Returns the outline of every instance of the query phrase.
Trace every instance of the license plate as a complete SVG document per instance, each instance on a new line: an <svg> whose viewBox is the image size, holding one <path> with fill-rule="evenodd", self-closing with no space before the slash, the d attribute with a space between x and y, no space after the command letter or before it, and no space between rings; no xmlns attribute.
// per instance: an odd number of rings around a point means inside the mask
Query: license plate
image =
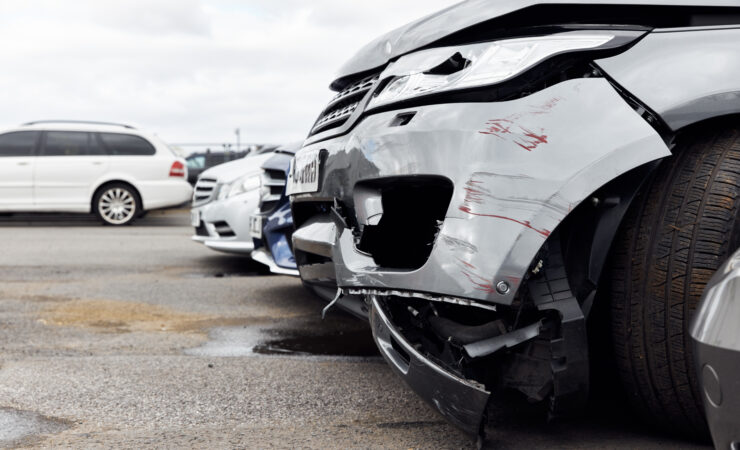
<svg viewBox="0 0 740 450"><path fill-rule="evenodd" d="M190 216L191 221L191 225L196 228L200 226L201 219L200 218L200 212L197 210L191 210L191 218Z"/></svg>
<svg viewBox="0 0 740 450"><path fill-rule="evenodd" d="M257 239L262 239L263 216L250 216L250 236Z"/></svg>
<svg viewBox="0 0 740 450"><path fill-rule="evenodd" d="M319 185L320 149L303 152L299 152L292 161L286 188L286 193L290 195L294 194L314 192L318 191Z"/></svg>

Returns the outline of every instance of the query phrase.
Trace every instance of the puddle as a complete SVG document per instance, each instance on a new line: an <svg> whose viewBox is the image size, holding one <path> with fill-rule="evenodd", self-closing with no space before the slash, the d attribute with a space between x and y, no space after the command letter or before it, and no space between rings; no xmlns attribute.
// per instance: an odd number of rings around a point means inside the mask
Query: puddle
<svg viewBox="0 0 740 450"><path fill-rule="evenodd" d="M185 350L185 354L195 356L232 357L247 356L253 354L252 348L260 341L261 335L258 328L250 327L221 327L210 330L208 337L209 341L199 347Z"/></svg>
<svg viewBox="0 0 740 450"><path fill-rule="evenodd" d="M51 419L29 411L21 411L8 408L0 408L0 446L7 447L21 444L23 441L28 442L28 440L43 434L58 433L70 427L65 421L56 419Z"/></svg>
<svg viewBox="0 0 740 450"><path fill-rule="evenodd" d="M202 346L186 350L186 354L196 356L233 357L255 355L337 356L344 357L370 357L379 355L368 327L355 330L336 330L330 334L326 329L324 334L302 330L262 329L255 327L223 327L212 329L209 333L209 341Z"/></svg>
<svg viewBox="0 0 740 450"><path fill-rule="evenodd" d="M335 334L289 334L285 336L258 344L254 347L253 352L259 354L289 354L335 356L354 356L359 357L380 356L369 329L348 331L339 331Z"/></svg>
<svg viewBox="0 0 740 450"><path fill-rule="evenodd" d="M219 278L260 276L271 275L269 268L248 258L234 255L212 255L202 258L203 265L202 266L203 271L195 272L180 273L179 276L186 278Z"/></svg>
<svg viewBox="0 0 740 450"><path fill-rule="evenodd" d="M270 271L258 270L242 270L244 271L230 272L223 272L201 273L184 273L180 275L183 278L191 279L194 278L219 278L242 277L262 276L271 275Z"/></svg>

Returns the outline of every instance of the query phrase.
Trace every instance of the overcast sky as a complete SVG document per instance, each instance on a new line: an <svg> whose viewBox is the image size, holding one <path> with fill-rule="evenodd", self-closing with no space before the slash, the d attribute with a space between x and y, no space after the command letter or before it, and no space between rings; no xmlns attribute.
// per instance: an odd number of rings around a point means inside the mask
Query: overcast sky
<svg viewBox="0 0 740 450"><path fill-rule="evenodd" d="M382 33L457 2L453 0L139 0L0 0L0 126L7 127L38 119L83 119L130 123L154 132L170 143L234 140L234 128L241 128L242 142L283 142L303 139L331 94L327 87L339 67L360 47Z"/></svg>

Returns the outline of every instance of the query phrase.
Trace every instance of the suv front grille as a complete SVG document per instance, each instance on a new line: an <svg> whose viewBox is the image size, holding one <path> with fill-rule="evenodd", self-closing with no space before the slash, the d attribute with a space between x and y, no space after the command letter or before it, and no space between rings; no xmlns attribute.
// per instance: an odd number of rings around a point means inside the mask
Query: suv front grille
<svg viewBox="0 0 740 450"><path fill-rule="evenodd" d="M208 178L199 178L195 186L193 194L193 206L198 206L212 201L215 193L215 189L217 185L217 180Z"/></svg>
<svg viewBox="0 0 740 450"><path fill-rule="evenodd" d="M359 107L362 101L379 79L379 73L364 78L348 86L334 97L322 112L311 130L310 135L342 126Z"/></svg>
<svg viewBox="0 0 740 450"><path fill-rule="evenodd" d="M286 183L286 173L280 170L264 169L262 184L269 189L269 194L267 191L263 192L260 202L259 209L260 213L270 213L275 210L283 194Z"/></svg>

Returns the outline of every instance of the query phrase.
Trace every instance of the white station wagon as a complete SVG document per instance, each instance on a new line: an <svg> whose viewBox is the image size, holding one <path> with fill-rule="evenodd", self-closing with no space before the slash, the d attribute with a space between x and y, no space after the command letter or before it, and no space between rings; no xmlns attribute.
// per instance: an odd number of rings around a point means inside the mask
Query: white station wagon
<svg viewBox="0 0 740 450"><path fill-rule="evenodd" d="M106 224L117 225L128 224L148 210L177 206L189 200L193 191L187 180L187 169L184 159L177 157L165 143L155 136L126 125L96 122L62 121L38 121L0 132L0 212L51 212L94 213Z"/></svg>

